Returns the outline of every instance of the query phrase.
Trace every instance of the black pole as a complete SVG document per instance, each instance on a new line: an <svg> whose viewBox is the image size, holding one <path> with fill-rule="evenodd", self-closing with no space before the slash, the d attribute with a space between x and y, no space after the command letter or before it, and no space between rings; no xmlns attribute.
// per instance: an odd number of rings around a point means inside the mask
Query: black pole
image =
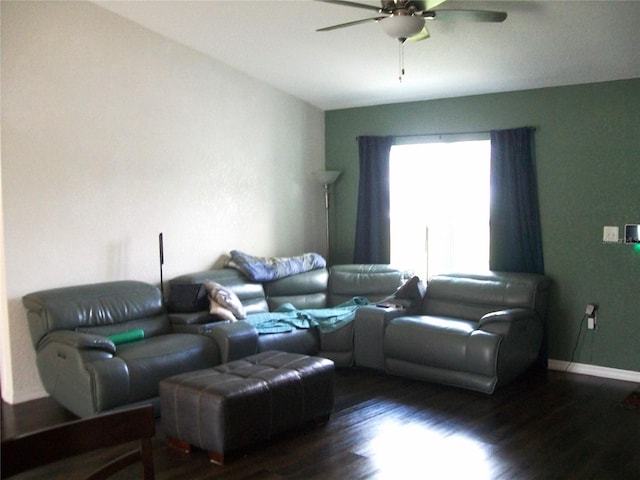
<svg viewBox="0 0 640 480"><path fill-rule="evenodd" d="M163 299L164 299L163 275L164 254L163 241L163 235L162 231L159 235L159 249L160 271L160 279L161 291Z"/></svg>

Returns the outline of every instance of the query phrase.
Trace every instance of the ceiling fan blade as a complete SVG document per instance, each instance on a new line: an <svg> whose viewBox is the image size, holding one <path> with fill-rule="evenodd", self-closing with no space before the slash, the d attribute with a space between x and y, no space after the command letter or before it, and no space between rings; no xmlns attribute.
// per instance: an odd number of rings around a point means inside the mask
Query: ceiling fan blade
<svg viewBox="0 0 640 480"><path fill-rule="evenodd" d="M351 7L360 8L371 10L378 12L380 11L380 7L348 1L340 0L315 0L317 1L339 5Z"/></svg>
<svg viewBox="0 0 640 480"><path fill-rule="evenodd" d="M315 30L318 32L329 31L333 30L352 26L360 24L374 21L378 21L388 17L383 16L379 17L375 17L358 20L341 24L330 26Z"/></svg>
<svg viewBox="0 0 640 480"><path fill-rule="evenodd" d="M410 0L407 2L408 6L414 6L417 12L429 11L434 9L445 2L447 0Z"/></svg>
<svg viewBox="0 0 640 480"><path fill-rule="evenodd" d="M434 9L445 2L447 0L382 0L381 4L382 4L380 11L382 12L391 14L398 10L406 10L413 14L417 14Z"/></svg>
<svg viewBox="0 0 640 480"><path fill-rule="evenodd" d="M430 34L425 26L423 28L419 33L408 38L407 40L412 41L419 41L424 40L430 37Z"/></svg>
<svg viewBox="0 0 640 480"><path fill-rule="evenodd" d="M507 17L507 13L498 11L472 10L455 10L437 10L433 12L423 12L430 15L424 15L426 19L448 22L464 21L475 22L492 22L497 23L505 21Z"/></svg>

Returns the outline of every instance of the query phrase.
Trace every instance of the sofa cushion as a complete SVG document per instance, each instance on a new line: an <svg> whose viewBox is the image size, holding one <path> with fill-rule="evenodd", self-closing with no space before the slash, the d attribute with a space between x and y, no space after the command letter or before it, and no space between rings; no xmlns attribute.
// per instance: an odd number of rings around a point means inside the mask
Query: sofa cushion
<svg viewBox="0 0 640 480"><path fill-rule="evenodd" d="M260 335L259 342L258 351L261 352L272 350L279 350L291 353L297 353L311 355L317 355L319 348L319 332L315 329L296 329L291 332Z"/></svg>
<svg viewBox="0 0 640 480"><path fill-rule="evenodd" d="M339 367L345 367L352 366L354 362L354 322L350 322L335 330L330 332L320 332L320 348L319 355L331 359Z"/></svg>
<svg viewBox="0 0 640 480"><path fill-rule="evenodd" d="M427 365L434 368L466 372L488 376L496 376L496 371L498 346L502 336L476 329L477 323L453 318L430 316L395 317L386 327L384 342L384 353L387 358L401 359L406 362L421 365Z"/></svg>
<svg viewBox="0 0 640 480"><path fill-rule="evenodd" d="M133 402L158 396L158 385L161 380L176 374L210 367L220 363L219 351L216 342L207 336L191 334L174 333L155 337L117 346L116 355L124 361L129 371L130 391L128 402Z"/></svg>
<svg viewBox="0 0 640 480"><path fill-rule="evenodd" d="M358 296L365 297L372 302L376 302L385 298L403 284L404 278L402 272L387 265L335 265L330 268L328 288L329 299L328 306L335 306Z"/></svg>
<svg viewBox="0 0 640 480"><path fill-rule="evenodd" d="M290 303L299 309L324 308L327 306L327 289L329 273L327 269L323 268L303 273L296 275L265 283L264 288L268 303L271 311L286 303Z"/></svg>

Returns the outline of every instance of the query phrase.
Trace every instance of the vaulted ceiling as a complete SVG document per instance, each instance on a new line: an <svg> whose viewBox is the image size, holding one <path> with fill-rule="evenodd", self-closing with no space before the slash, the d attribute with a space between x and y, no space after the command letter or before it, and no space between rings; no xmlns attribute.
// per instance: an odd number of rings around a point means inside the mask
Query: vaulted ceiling
<svg viewBox="0 0 640 480"><path fill-rule="evenodd" d="M463 1L447 0L439 9L483 9L505 11L509 15L504 23L427 22L431 37L423 41L406 43L404 49L405 76L399 81L399 43L385 34L378 23L372 22L326 32L315 32L319 28L377 15L373 11L310 0L240 1L203 0L199 1L94 1L100 6L233 67L325 110L593 82L640 77L640 1ZM376 0L353 0L359 3L380 5Z"/></svg>

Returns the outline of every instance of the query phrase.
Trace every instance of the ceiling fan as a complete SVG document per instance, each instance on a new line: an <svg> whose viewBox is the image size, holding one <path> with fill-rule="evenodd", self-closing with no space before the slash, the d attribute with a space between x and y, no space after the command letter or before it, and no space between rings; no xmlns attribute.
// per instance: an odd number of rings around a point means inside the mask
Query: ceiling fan
<svg viewBox="0 0 640 480"><path fill-rule="evenodd" d="M423 40L429 37L429 33L425 25L425 20L450 21L467 21L499 23L504 21L507 17L507 12L480 10L435 10L446 0L381 0L381 7L342 0L316 0L321 2L376 11L380 15L318 29L317 32L329 31L369 22L379 22L386 33L402 43L408 40Z"/></svg>
<svg viewBox="0 0 640 480"><path fill-rule="evenodd" d="M430 35L425 24L425 20L450 21L466 21L499 23L504 21L507 17L507 12L479 10L435 9L446 1L444 0L381 0L381 7L343 0L316 0L321 2L364 9L377 12L378 16L366 18L318 29L316 31L321 32L333 30L370 22L379 22L386 34L400 41L400 82L404 74L403 45L406 40L417 41L427 39Z"/></svg>

